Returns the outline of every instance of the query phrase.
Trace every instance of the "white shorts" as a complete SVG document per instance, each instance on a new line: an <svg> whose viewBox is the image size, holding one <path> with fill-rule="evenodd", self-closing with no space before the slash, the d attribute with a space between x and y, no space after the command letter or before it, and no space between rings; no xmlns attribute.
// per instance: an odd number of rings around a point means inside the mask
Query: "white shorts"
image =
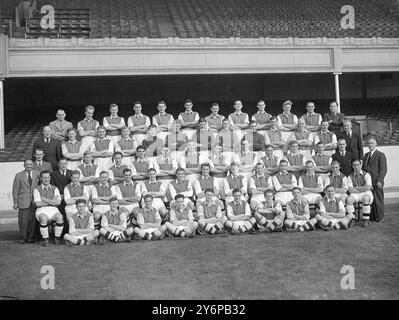
<svg viewBox="0 0 399 320"><path fill-rule="evenodd" d="M274 156L281 160L282 159L284 158L284 151L281 149L274 149L273 152L273 156ZM278 161L277 163L277 167L279 165Z"/></svg>
<svg viewBox="0 0 399 320"><path fill-rule="evenodd" d="M111 136L107 135L107 139L111 140L114 145L114 147L121 138L121 135L119 135Z"/></svg>
<svg viewBox="0 0 399 320"><path fill-rule="evenodd" d="M309 193L311 194L306 194L302 195L302 197L308 200L309 204L315 204L321 200L322 200L322 196L320 194L316 193Z"/></svg>
<svg viewBox="0 0 399 320"><path fill-rule="evenodd" d="M300 152L304 157L306 161L308 160L312 160L311 150L300 150Z"/></svg>
<svg viewBox="0 0 399 320"><path fill-rule="evenodd" d="M72 171L78 170L78 166L82 164L82 161L78 160L76 161L67 161L67 167L65 167L69 170L73 170Z"/></svg>
<svg viewBox="0 0 399 320"><path fill-rule="evenodd" d="M127 209L130 215L132 213L135 208L139 207L139 204L137 203L133 203L135 204L127 205L120 205L119 207L120 209L123 208Z"/></svg>
<svg viewBox="0 0 399 320"><path fill-rule="evenodd" d="M355 194L357 193L350 194L350 197L353 197L355 200L355 202L362 202L362 198L364 195L368 195L369 196L371 200L370 199L370 204L372 203L374 198L373 199L373 195L371 191L366 191L366 192Z"/></svg>
<svg viewBox="0 0 399 320"><path fill-rule="evenodd" d="M162 178L162 179L157 180L160 181L161 181L162 186L166 189L164 190L168 190L169 185L173 180L173 178L169 179Z"/></svg>
<svg viewBox="0 0 399 320"><path fill-rule="evenodd" d="M81 235L73 235L69 234L70 237L76 239L77 240L81 239L80 240L87 236L87 234Z"/></svg>
<svg viewBox="0 0 399 320"><path fill-rule="evenodd" d="M46 215L50 221L51 220L52 220L57 213L60 213L57 207L51 206L45 206L47 207L43 207L37 208L35 215L37 220L39 220L39 216L42 214Z"/></svg>
<svg viewBox="0 0 399 320"><path fill-rule="evenodd" d="M186 174L186 179L188 180L190 185L192 185L195 181L199 179L200 175L201 174Z"/></svg>
<svg viewBox="0 0 399 320"><path fill-rule="evenodd" d="M98 212L102 214L103 214L110 210L110 205L94 205L93 209L93 213Z"/></svg>
<svg viewBox="0 0 399 320"><path fill-rule="evenodd" d="M261 202L265 201L265 198L263 194L259 194L255 195L251 197L251 201L255 201L260 204Z"/></svg>
<svg viewBox="0 0 399 320"><path fill-rule="evenodd" d="M135 141L135 145L137 146L141 145L143 141L146 137L146 135L144 134L133 134L132 136L132 140Z"/></svg>
<svg viewBox="0 0 399 320"><path fill-rule="evenodd" d="M196 130L194 129L186 128L188 129L182 129L181 132L185 134L187 136L188 140L190 140L194 134L195 132L196 134Z"/></svg>
<svg viewBox="0 0 399 320"><path fill-rule="evenodd" d="M132 160L133 162L132 158L134 157L123 157L122 160L122 164L123 164L129 167L129 168L131 167L133 163Z"/></svg>
<svg viewBox="0 0 399 320"><path fill-rule="evenodd" d="M165 132L158 132L156 136L158 137L156 138L162 139L163 142L167 141L166 140L167 135L168 137L169 132L167 131Z"/></svg>
<svg viewBox="0 0 399 320"><path fill-rule="evenodd" d="M108 157L104 158L97 158L94 160L94 164L98 166L100 172L104 171L108 172L110 167L113 165L112 159L111 157Z"/></svg>
<svg viewBox="0 0 399 320"><path fill-rule="evenodd" d="M77 209L75 204L71 204L73 205L66 205L65 210L66 213L72 215L76 213L77 213Z"/></svg>
<svg viewBox="0 0 399 320"><path fill-rule="evenodd" d="M293 197L292 192L277 192L275 195L275 200L280 202L284 205L285 205L292 200L293 200Z"/></svg>
<svg viewBox="0 0 399 320"><path fill-rule="evenodd" d="M344 202L345 205L346 203L346 199L349 197L347 196L349 195L345 194L336 193L335 198L338 199L339 199Z"/></svg>
<svg viewBox="0 0 399 320"><path fill-rule="evenodd" d="M91 136L86 136L81 139L81 140L83 152L88 151L90 147L93 142L94 142L96 138Z"/></svg>

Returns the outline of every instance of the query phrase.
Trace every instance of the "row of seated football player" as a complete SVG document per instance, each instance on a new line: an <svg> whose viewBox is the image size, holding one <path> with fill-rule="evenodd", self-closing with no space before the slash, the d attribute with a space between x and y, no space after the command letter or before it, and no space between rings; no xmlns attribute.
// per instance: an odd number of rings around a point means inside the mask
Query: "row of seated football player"
<svg viewBox="0 0 399 320"><path fill-rule="evenodd" d="M205 189L205 200L198 204L196 213L189 207L185 205L184 195L178 194L175 198L175 204L171 209L166 219L162 217L157 209L153 205L153 196L149 194L144 194L144 205L135 212L134 218L130 218L127 211L119 205L118 199L114 197L108 198L109 210L101 215L100 222L96 227L94 216L87 209L86 200L80 198L76 202L77 212L69 217L69 228L64 238L67 245L83 245L93 243L103 244L105 239L117 242L130 240L134 234L137 239L153 240L162 239L165 235L173 237L194 237L196 233L201 234L207 233L212 234L223 233L228 231L234 234L248 232L265 232L280 231L284 228L289 231L310 231L315 229L316 223L324 230L333 230L346 229L353 224L354 216L350 206L345 206L341 199L335 198L335 190L333 186L326 186L326 196L320 201L319 208L315 217L311 218L308 201L301 196L301 191L298 187L292 190L293 199L288 203L285 212L280 203L274 199L274 191L269 189L264 192L265 200L259 204L253 214L249 208L249 204L243 200L241 190L236 188L233 192L233 200L227 204L226 214L222 212L220 200L214 200L214 191L210 189ZM48 234L42 233L47 236L42 243L48 245Z"/></svg>

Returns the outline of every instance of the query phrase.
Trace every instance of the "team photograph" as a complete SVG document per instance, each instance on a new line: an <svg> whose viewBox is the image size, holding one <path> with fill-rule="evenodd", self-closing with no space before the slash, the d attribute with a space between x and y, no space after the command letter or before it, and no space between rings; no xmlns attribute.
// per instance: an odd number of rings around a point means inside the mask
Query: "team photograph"
<svg viewBox="0 0 399 320"><path fill-rule="evenodd" d="M249 315L245 300L399 300L399 167L395 165L399 155L399 2L395 0L164 0L0 0L0 12L0 300L145 300L166 302L151 305L146 316L173 315L177 317ZM172 301L208 300L195 308L173 306ZM212 300L225 301L219 305L212 305Z"/></svg>

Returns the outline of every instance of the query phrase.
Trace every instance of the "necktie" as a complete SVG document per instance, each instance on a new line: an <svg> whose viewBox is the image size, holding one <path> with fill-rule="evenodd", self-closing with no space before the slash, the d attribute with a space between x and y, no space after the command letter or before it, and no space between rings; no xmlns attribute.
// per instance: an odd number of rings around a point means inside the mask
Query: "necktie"
<svg viewBox="0 0 399 320"><path fill-rule="evenodd" d="M32 173L28 172L28 181L30 186L32 186L32 179L31 174Z"/></svg>

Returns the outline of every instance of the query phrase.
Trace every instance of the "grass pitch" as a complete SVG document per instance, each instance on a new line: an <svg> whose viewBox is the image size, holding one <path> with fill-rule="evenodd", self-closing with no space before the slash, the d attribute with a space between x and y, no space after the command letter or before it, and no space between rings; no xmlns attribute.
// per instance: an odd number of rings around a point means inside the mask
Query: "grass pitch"
<svg viewBox="0 0 399 320"><path fill-rule="evenodd" d="M17 225L0 225L0 296L8 296L20 299L303 299L399 299L399 293L399 205L386 205L386 221L382 223L372 223L367 229L357 226L346 231L260 234L219 237L197 237L193 239L176 239L156 241L135 241L119 244L107 243L103 246L78 247L56 246L45 248L38 245L18 244ZM343 276L340 272L343 265L352 265L355 271L355 290L341 290L340 281ZM40 272L43 265L52 265L55 270L55 290L42 290L40 284L43 276Z"/></svg>

